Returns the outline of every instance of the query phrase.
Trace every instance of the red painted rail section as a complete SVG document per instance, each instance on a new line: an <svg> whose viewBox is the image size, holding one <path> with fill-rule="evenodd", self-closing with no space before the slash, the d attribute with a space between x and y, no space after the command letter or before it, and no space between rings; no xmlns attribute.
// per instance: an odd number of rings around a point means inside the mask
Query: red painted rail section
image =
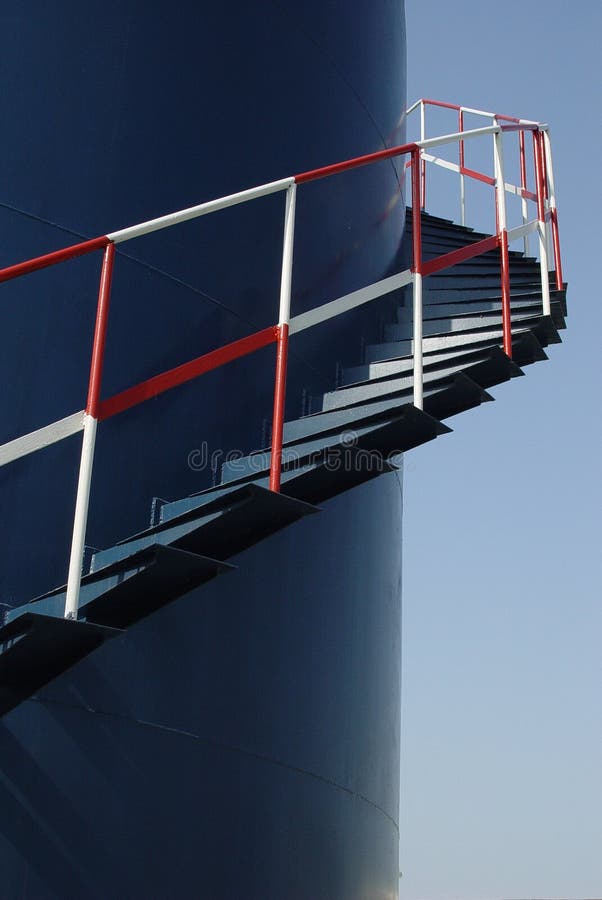
<svg viewBox="0 0 602 900"><path fill-rule="evenodd" d="M278 338L278 326L271 326L263 330L209 352L179 366L145 380L101 402L98 409L98 421L104 421L176 387L184 384L200 376L276 342Z"/></svg>
<svg viewBox="0 0 602 900"><path fill-rule="evenodd" d="M563 288L557 213L550 141L547 127L539 123L491 113L441 101L421 99L408 110L408 114L420 106L422 139L341 161L179 211L0 269L0 283L103 249L103 253L86 409L0 447L1 465L83 430L82 448L70 560L65 615L74 619L77 615L96 432L98 423L233 361L275 343L277 344L269 485L271 490L280 491L288 355L289 331L310 327L411 282L413 293L413 336L414 404L421 409L423 401L422 349L422 279L494 249L499 249L503 347L508 356L512 355L509 243L537 230L539 239L543 308L549 314L550 304L547 253L547 228L549 222L557 289ZM279 317L278 323L145 380L109 398L100 400L113 270L115 262L116 244L279 191L286 191L286 201ZM409 155L402 171L411 170L412 239L413 253L411 269L323 305L310 313L291 319L290 312L296 187L318 180L339 175L358 168ZM453 170L460 176L462 216L464 222L464 181L466 177L496 188L496 234L423 263L422 256L421 211L425 205L427 161ZM493 134L495 177L465 166L465 142ZM459 133L426 138L425 110L428 105L457 111ZM504 177L502 138L506 132L517 132L519 144L520 186L508 185ZM523 226L507 228L505 196L508 191L522 198ZM528 190L525 137L525 132L532 131L535 191ZM430 156L431 148L458 143L458 165ZM492 124L484 128L465 130L465 114L488 117ZM526 222L526 201L537 203L537 220Z"/></svg>
<svg viewBox="0 0 602 900"><path fill-rule="evenodd" d="M5 282L75 258L106 247L110 242L109 237L103 236L61 249L5 268L0 270L0 282Z"/></svg>

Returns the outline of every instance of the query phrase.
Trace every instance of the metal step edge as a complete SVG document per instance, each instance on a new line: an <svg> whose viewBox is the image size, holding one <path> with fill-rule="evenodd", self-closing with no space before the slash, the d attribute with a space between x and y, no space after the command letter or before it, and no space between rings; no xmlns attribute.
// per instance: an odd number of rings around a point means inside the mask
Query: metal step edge
<svg viewBox="0 0 602 900"><path fill-rule="evenodd" d="M394 394L399 395L413 392L413 372L402 375L396 375L377 381L370 381L360 385L341 387L334 391L325 393L323 397L323 412L357 405L378 397L382 398ZM461 360L455 363L449 364L443 368L434 370L425 368L423 374L423 384L425 389L439 385L443 382L449 382L452 377L466 368L465 360Z"/></svg>

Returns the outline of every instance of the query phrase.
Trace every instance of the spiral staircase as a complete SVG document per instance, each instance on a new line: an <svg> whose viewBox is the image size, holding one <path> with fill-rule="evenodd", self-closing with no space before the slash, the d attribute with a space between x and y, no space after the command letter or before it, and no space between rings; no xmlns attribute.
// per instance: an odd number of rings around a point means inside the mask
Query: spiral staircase
<svg viewBox="0 0 602 900"><path fill-rule="evenodd" d="M557 332L565 327L565 284L560 291L554 279L550 281L550 315L543 314L540 262L519 252L510 252L510 286L512 321L512 357L503 351L499 248L429 276L424 283L423 323L424 409L413 406L413 332L411 288L400 290L396 319L386 326L382 341L366 347L362 363L344 371L339 387L312 402L317 411L283 425L281 492L269 490L270 447L224 464L218 486L161 506L149 528L93 555L88 572L82 576L77 620L64 617L66 587L59 587L7 613L0 631L0 715L6 713L104 643L168 603L233 568L230 558L305 516L320 512L317 504L395 468L396 456L452 430L444 423L454 415L494 399L487 390L523 373L524 366L547 359L545 346L561 341ZM427 261L486 238L470 229L422 212L422 258ZM410 257L413 212L407 211L405 253Z"/></svg>

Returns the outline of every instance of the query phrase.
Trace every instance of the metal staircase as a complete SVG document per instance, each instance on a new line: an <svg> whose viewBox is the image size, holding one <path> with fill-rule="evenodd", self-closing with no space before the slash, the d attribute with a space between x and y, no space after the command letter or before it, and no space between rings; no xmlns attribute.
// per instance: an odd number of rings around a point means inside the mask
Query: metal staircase
<svg viewBox="0 0 602 900"><path fill-rule="evenodd" d="M161 506L159 524L93 555L89 573L82 577L78 622L63 618L65 586L10 612L0 632L0 713L6 712L103 643L151 613L211 579L232 569L226 560L308 514L318 512L316 504L394 468L395 456L451 430L440 421L494 399L486 389L523 374L521 367L547 358L543 347L560 341L558 330L565 327L565 291L552 288L552 316L543 316L539 262L514 253L511 281L512 313L512 360L503 351L499 288L499 252L493 251L485 258L473 258L449 275L434 276L425 288L424 411L412 405L411 308L402 294L396 321L386 327L384 342L366 347L366 363L344 371L342 386L323 396L321 411L284 424L281 494L269 490L270 447L224 466L220 486ZM468 228L422 213L426 259L482 238ZM411 214L409 210L406 234L411 234Z"/></svg>
<svg viewBox="0 0 602 900"><path fill-rule="evenodd" d="M98 396L114 244L146 230L156 230L157 221L79 245L79 253L105 248L88 405L82 425L75 416L33 434L24 450L19 439L4 447L8 461L79 430L84 429L80 489L84 482L84 527L74 544L69 583L8 612L0 629L0 715L6 713L98 647L163 606L234 567L226 560L304 517L319 512L317 504L395 468L396 456L450 431L443 420L493 399L487 389L522 374L525 366L547 358L544 347L560 341L558 331L565 327L566 302L558 256L555 273L548 273L540 242L540 260L509 250L503 217L495 238L420 211L417 176L424 149L414 144L354 161L353 165L412 152L413 207L408 210L402 257L414 261L411 269L296 318L289 318L295 185L338 172L343 164L269 185L262 191L287 190L280 324L101 402ZM242 354L278 341L273 446L223 465L220 485L161 506L159 520L145 530L93 555L88 573L81 575L81 561L91 466L86 461L86 426L90 427L92 446L97 422ZM291 334L392 290L399 290L396 318L385 327L382 342L367 346L363 363L344 371L341 385L317 400L318 411L293 421L283 422L284 381L289 323ZM4 271L4 279L68 258L64 250L61 259L39 258L26 271L23 264ZM76 614L69 614L69 595L74 565L76 574ZM539 180L539 222L545 222L543 181ZM515 230L515 238L536 230L531 222ZM502 138L503 127L496 124L484 132ZM172 223L192 217L189 210L171 216Z"/></svg>

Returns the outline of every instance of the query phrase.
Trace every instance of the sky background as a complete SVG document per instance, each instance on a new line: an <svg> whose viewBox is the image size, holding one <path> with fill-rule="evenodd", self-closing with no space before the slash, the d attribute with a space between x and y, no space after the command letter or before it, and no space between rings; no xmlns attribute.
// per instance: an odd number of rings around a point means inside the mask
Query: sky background
<svg viewBox="0 0 602 900"><path fill-rule="evenodd" d="M602 195L599 170L601 159L602 3L509 0L501 5L466 0L460 4L406 0L408 43L408 102L423 96L548 122L552 133L564 274L568 284L569 315L562 345L547 348L550 361L525 368L526 376L491 390L497 401L452 419L454 433L410 453L405 457L403 714L400 893L402 900L446 900L450 898L602 898L602 717L600 509L601 501L600 343L602 339L602 299L599 283ZM468 223L482 223L490 211L481 194L470 201ZM427 201L428 211L456 216L458 206L438 207ZM439 131L455 130L453 120L439 119Z"/></svg>

